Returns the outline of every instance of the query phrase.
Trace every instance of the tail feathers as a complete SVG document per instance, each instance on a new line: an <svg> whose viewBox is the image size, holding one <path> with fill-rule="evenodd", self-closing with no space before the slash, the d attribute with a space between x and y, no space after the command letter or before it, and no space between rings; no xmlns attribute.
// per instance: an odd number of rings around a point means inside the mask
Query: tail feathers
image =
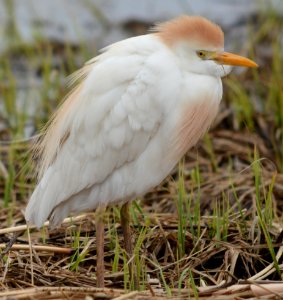
<svg viewBox="0 0 283 300"><path fill-rule="evenodd" d="M63 192L61 188L59 174L50 170L45 173L45 174L35 189L30 199L25 211L25 218L28 223L36 225L38 228L42 227L44 223L50 215L53 209L56 205L60 199L64 198Z"/></svg>
<svg viewBox="0 0 283 300"><path fill-rule="evenodd" d="M91 209L95 209L98 205L98 203L95 203L94 198L90 198L90 195L92 191L92 187L89 188L84 190L78 193L71 196L71 197L64 201L58 204L52 211L50 218L50 224L51 228L58 226L63 220L71 214L77 214L83 211L87 211ZM98 189L97 190L96 188L96 193L93 194L97 195Z"/></svg>
<svg viewBox="0 0 283 300"><path fill-rule="evenodd" d="M94 201L93 200L98 198L99 188L92 189L94 187L87 188L76 194L75 194L68 198L61 194L59 189L52 189L52 185L48 186L48 188L40 182L31 197L25 212L25 218L28 223L35 224L39 228L43 226L44 223L47 219L51 220L49 224L52 229L60 225L63 220L70 215L70 213L74 214L96 208L99 204ZM57 200L62 199L61 202ZM92 197L89 197L91 193Z"/></svg>
<svg viewBox="0 0 283 300"><path fill-rule="evenodd" d="M56 199L58 199L58 195L55 195L54 190L49 190L51 189L44 190L39 186L37 186L34 192L31 197L25 212L25 218L28 223L36 225L37 229L43 226L44 222L50 219L50 225L51 229L57 227L62 222L64 218L68 216L70 211L68 206L64 205L68 200L63 201L62 203L56 206ZM54 212L56 212L56 218L54 218Z"/></svg>
<svg viewBox="0 0 283 300"><path fill-rule="evenodd" d="M30 224L34 224L38 228L42 227L44 223L47 219L51 211L47 209L43 209L44 204L42 200L41 192L38 186L33 193L26 208L25 213L25 217L26 221Z"/></svg>
<svg viewBox="0 0 283 300"><path fill-rule="evenodd" d="M39 228L43 226L44 222L48 219L50 220L50 227L53 228L59 225L65 218L71 214L75 214L92 209L96 209L100 205L107 205L107 200L109 196L107 192L99 186L93 186L84 189L77 193L71 195L64 189L60 179L62 176L56 172L50 172L48 170L33 192L25 212L25 218L28 223L36 225Z"/></svg>

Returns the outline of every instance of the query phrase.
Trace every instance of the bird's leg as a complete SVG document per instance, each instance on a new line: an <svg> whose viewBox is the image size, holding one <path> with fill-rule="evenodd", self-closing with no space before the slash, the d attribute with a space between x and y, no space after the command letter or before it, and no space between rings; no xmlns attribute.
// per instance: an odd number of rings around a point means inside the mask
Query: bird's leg
<svg viewBox="0 0 283 300"><path fill-rule="evenodd" d="M129 261L130 259L129 266L129 270L130 280L133 280L134 285L134 289L138 289L139 287L139 281L137 277L134 259L133 256L133 246L131 237L130 218L130 214L129 210L130 204L131 203L127 202L126 203L122 205L120 213L121 217L121 224L123 233L124 241L124 245Z"/></svg>
<svg viewBox="0 0 283 300"><path fill-rule="evenodd" d="M105 208L103 207L98 207L96 211L96 217L95 221L96 229L96 238L97 258L97 268L96 272L97 282L97 287L99 288L103 288L104 286L104 222L103 218L105 210Z"/></svg>

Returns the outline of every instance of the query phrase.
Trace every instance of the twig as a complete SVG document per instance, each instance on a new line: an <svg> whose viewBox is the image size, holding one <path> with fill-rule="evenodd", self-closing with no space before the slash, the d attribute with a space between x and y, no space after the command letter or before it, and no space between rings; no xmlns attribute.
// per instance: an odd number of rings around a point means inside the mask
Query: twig
<svg viewBox="0 0 283 300"><path fill-rule="evenodd" d="M17 226L0 229L0 235L10 233L21 231L24 231L28 229L27 225L21 225ZM87 214L83 214L85 215L80 215L76 217L71 217L64 219L65 220L61 223L63 224L75 222L86 218ZM29 225L29 229L34 229L37 227L34 225ZM49 221L46 221L43 226L48 227L49 225Z"/></svg>
<svg viewBox="0 0 283 300"><path fill-rule="evenodd" d="M32 249L32 245L31 241L30 232L29 225L27 229L28 238L28 242L29 242L28 246L30 257L31 273L31 284L34 285L34 277L33 262Z"/></svg>
<svg viewBox="0 0 283 300"><path fill-rule="evenodd" d="M8 243L5 246L4 250L2 252L1 250L0 256L0 260L2 260L3 256L7 254L14 244L17 239L21 234L23 232L19 232L15 233Z"/></svg>
<svg viewBox="0 0 283 300"><path fill-rule="evenodd" d="M36 250L37 251L43 251L59 253L64 254L69 254L74 250L70 248L57 247L53 246L31 245L32 249ZM14 250L28 250L30 249L30 245L24 244L15 244L9 249ZM0 243L0 249L4 249L6 248L6 244L2 243L1 245Z"/></svg>
<svg viewBox="0 0 283 300"><path fill-rule="evenodd" d="M248 279L249 281L253 281L259 279L263 279L270 274L270 271L271 269L273 273L275 270L274 266L274 262L273 262L261 271ZM278 251L276 257L276 259L278 262L283 253L283 246L281 246Z"/></svg>
<svg viewBox="0 0 283 300"><path fill-rule="evenodd" d="M140 293L137 291L133 291L127 294L122 295L115 298L112 300L124 300L132 298L132 297L137 295Z"/></svg>
<svg viewBox="0 0 283 300"><path fill-rule="evenodd" d="M115 297L120 296L120 295L125 293L124 290L120 289L99 288L84 287L37 287L33 288L29 288L25 289L0 292L0 298L5 297L21 295L29 295L36 294L42 292L79 292L98 293L107 293L111 294L112 293L114 298Z"/></svg>

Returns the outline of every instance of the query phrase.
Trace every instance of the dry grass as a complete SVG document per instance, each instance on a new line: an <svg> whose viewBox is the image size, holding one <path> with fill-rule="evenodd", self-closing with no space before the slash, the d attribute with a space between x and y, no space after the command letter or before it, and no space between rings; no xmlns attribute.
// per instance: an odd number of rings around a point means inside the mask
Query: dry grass
<svg viewBox="0 0 283 300"><path fill-rule="evenodd" d="M0 195L3 202L0 214L0 247L1 251L0 270L0 299L190 299L253 299L279 299L283 297L282 273L283 267L282 260L283 154L283 126L282 53L276 50L278 45L277 36L282 30L282 20L271 18L260 20L261 28L254 40L257 60L262 66L258 72L247 71L225 81L225 97L213 128L197 147L189 152L182 163L164 183L146 195L143 200L136 200L132 206L134 253L141 285L139 291L130 292L131 285L120 225L120 216L117 208L109 208L105 216L106 229L105 254L106 270L105 289L96 289L95 267L96 263L95 220L93 212L67 221L58 229L51 231L45 228L39 231L33 228L27 231L22 212L35 183L31 165L26 162L33 141L0 144ZM38 129L48 118L65 92L55 70L70 73L81 53L79 49L63 48L58 53L65 58L62 66L53 65L53 56L59 58L50 44L47 56L39 44L35 50L23 47L27 59L32 61L44 80L41 111L33 118ZM6 72L1 79L0 89L4 96L7 115L1 116L0 122L6 124L0 132L1 140L12 140L22 134L25 116L15 112L15 82L7 61L13 61L17 54L4 57L0 62ZM266 43L272 47L272 56L260 51ZM48 88L53 90L53 98L46 92ZM38 66L39 56L44 63Z"/></svg>
<svg viewBox="0 0 283 300"><path fill-rule="evenodd" d="M153 299L152 294L160 297L187 298L190 292L194 297L193 285L201 287L198 292L198 298L216 296L220 299L257 295L252 287L261 286L262 280L280 280L268 250L268 245L260 229L255 208L255 191L254 176L249 158L255 144L263 151L266 151L265 141L258 136L244 131L236 132L215 128L210 134L212 138L214 153L217 158L217 170L213 170L212 162L208 158L206 143L202 142L197 151L193 150L186 157L184 169L189 170L195 169L197 164L202 177L199 188L188 171L183 175L186 189L195 195L200 187L201 217L198 224L186 225L184 240L185 245L182 257L178 257L180 253L178 242L179 221L176 203L176 198L178 187L178 172L174 174L160 187L148 194L142 203L142 214L137 213L133 228L135 241L139 238L142 230L146 228L141 247L138 252L142 265L146 272L142 288L148 292L130 294L121 299ZM107 289L103 291L94 288L96 281L95 274L96 252L94 217L92 212L79 219L67 222L60 228L53 231L31 229L32 255L29 250L28 239L25 228L20 228L13 247L7 251L2 252L2 292L0 296L11 295L16 299L85 299L85 295L90 295L95 299L115 299L124 295L125 275L124 251L119 247L118 253L112 237L117 234L118 245L123 245L122 235L116 210L110 209L105 217L108 228L105 233L106 237L105 256L107 273L105 282ZM265 158L262 162L262 186L268 187L276 174L273 190L273 204L280 212L283 181L283 175L275 173L274 164L271 160ZM16 226L9 232L0 236L2 243L8 243L19 225L25 223L21 211L25 204L18 205L1 211L1 228ZM282 243L281 224L273 222L269 228L278 262L281 270ZM228 209L229 214L225 217L220 207L218 216L214 212L216 201L222 207ZM244 285L232 291L220 286L230 286L240 281L244 281ZM118 266L114 273L112 267L114 259L118 259ZM228 208L226 203L220 203L224 196L232 205ZM270 285L272 294L283 292L283 289L278 292ZM82 258L74 269L79 252ZM219 116L231 117L229 113L224 113ZM222 220L217 226L215 218ZM235 193L239 199L235 205ZM232 164L228 157L234 157ZM241 212L237 209L239 204L242 208ZM31 186L27 185L27 194ZM227 222L223 221L227 216Z"/></svg>

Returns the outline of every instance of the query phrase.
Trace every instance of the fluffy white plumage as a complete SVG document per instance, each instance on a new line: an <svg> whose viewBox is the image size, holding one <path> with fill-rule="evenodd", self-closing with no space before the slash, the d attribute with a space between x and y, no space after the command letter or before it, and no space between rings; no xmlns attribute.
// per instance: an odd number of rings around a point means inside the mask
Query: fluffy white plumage
<svg viewBox="0 0 283 300"><path fill-rule="evenodd" d="M91 61L75 76L79 83L52 121L45 138L39 183L33 193L25 212L26 220L40 227L49 218L52 225L56 226L68 215L110 204L127 201L143 194L151 188L157 185L166 177L189 148L196 144L200 137L206 132L216 115L222 95L222 85L220 77L228 73L229 69L211 60L203 60L196 55L196 50L203 49L204 46L182 40L170 46L156 33L125 40L107 47L102 54ZM223 51L222 47L208 46L205 50L214 51Z"/></svg>

